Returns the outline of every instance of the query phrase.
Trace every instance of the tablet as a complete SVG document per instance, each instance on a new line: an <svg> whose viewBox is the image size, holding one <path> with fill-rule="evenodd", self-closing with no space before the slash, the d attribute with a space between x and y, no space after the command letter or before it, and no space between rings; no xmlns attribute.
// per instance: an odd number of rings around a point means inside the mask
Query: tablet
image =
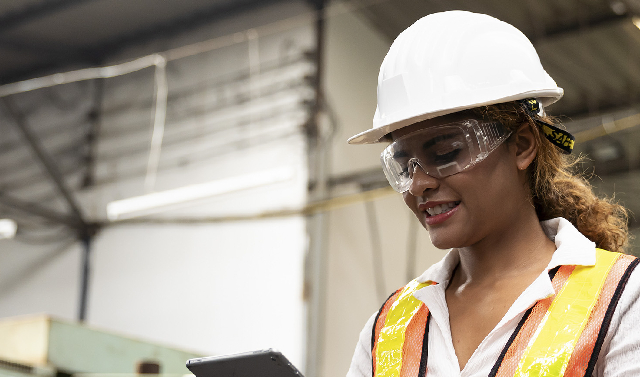
<svg viewBox="0 0 640 377"><path fill-rule="evenodd" d="M187 361L186 366L192 373L198 377L303 377L301 373L279 352L272 349L229 355L215 356L191 359Z"/></svg>

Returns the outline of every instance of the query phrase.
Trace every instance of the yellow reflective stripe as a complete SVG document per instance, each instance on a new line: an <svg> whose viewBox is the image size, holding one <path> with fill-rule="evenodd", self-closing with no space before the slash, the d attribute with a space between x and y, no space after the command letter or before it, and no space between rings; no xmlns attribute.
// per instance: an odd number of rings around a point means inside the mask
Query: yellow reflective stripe
<svg viewBox="0 0 640 377"><path fill-rule="evenodd" d="M566 283L553 301L541 323L538 327L521 359L514 377L553 376L562 376L564 373L576 343L580 336L589 318L610 270L620 254L596 249L596 266L576 266Z"/></svg>
<svg viewBox="0 0 640 377"><path fill-rule="evenodd" d="M404 343L406 330L413 317L418 311L423 303L412 296L414 292L424 287L436 283L429 281L419 284L415 279L408 284L404 288L390 308L387 314L384 325L379 334L376 353L376 377L399 377L402 365L402 350Z"/></svg>

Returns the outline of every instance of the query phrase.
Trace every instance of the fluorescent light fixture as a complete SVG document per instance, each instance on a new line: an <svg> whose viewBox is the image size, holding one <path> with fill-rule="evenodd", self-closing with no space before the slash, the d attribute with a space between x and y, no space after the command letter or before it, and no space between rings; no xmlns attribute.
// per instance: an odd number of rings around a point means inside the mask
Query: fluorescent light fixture
<svg viewBox="0 0 640 377"><path fill-rule="evenodd" d="M640 17L632 17L632 20L635 25L639 30L640 28Z"/></svg>
<svg viewBox="0 0 640 377"><path fill-rule="evenodd" d="M291 167L274 169L212 181L207 183L191 185L175 189L114 201L107 205L107 215L110 221L141 216L159 212L164 208L214 196L257 187L273 184L290 180L294 175Z"/></svg>
<svg viewBox="0 0 640 377"><path fill-rule="evenodd" d="M15 235L17 230L17 224L14 220L10 219L0 219L0 239L10 239L14 238Z"/></svg>

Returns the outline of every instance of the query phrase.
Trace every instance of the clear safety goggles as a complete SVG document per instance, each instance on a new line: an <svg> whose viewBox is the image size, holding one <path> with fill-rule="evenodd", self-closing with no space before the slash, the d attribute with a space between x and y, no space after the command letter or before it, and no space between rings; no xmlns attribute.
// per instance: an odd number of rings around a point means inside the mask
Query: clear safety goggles
<svg viewBox="0 0 640 377"><path fill-rule="evenodd" d="M414 172L419 167L427 174L436 178L443 178L460 172L476 164L484 159L512 134L500 122L483 123L473 119L443 125L425 128L405 135L395 140L385 148L381 155L381 161L386 178L395 191L402 193L410 188Z"/></svg>

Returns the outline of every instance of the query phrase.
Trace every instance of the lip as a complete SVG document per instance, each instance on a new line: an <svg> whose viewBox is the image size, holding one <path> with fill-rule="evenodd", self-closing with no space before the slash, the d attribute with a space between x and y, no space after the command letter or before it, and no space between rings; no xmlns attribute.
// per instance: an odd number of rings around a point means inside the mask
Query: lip
<svg viewBox="0 0 640 377"><path fill-rule="evenodd" d="M450 210L444 213L438 215L430 216L426 213L427 209L432 208L438 205L449 203L457 201L448 200L450 201L429 201L418 206L418 210L425 212L425 224L431 226L441 224L455 214L459 207L459 204Z"/></svg>

